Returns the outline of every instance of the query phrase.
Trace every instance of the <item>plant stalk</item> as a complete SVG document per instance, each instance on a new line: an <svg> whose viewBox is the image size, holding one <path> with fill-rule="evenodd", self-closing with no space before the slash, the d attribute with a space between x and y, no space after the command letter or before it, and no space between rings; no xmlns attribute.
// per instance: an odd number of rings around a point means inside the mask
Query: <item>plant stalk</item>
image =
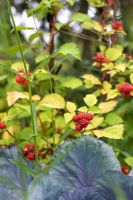
<svg viewBox="0 0 133 200"><path fill-rule="evenodd" d="M34 114L35 110L34 106L35 106L32 102L32 95L31 84L29 80L28 71L26 66L26 62L24 56L21 43L19 35L17 31L17 30L13 14L11 8L11 6L9 0L6 0L8 7L10 15L12 20L13 26L17 39L21 55L24 66L25 71L26 75L26 79L28 80L28 84L29 100L31 113L31 117L32 123L34 133L34 137L35 153L36 169L36 174L40 173L39 172L39 167L38 154L37 141L37 137L38 133L37 132L37 128L36 121L34 116L36 115Z"/></svg>

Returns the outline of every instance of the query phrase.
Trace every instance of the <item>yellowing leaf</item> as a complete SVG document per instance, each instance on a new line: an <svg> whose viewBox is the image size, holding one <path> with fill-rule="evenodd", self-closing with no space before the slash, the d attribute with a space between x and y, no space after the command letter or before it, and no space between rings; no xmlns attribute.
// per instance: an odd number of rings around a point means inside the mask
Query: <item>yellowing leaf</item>
<svg viewBox="0 0 133 200"><path fill-rule="evenodd" d="M112 87L112 86L109 82L105 81L103 83L102 95L103 94L109 93L108 92Z"/></svg>
<svg viewBox="0 0 133 200"><path fill-rule="evenodd" d="M105 137L115 139L123 139L123 134L124 128L123 124L118 124L120 125L115 125L108 128L106 128L102 130L95 130L93 131L95 135L99 138L101 137Z"/></svg>
<svg viewBox="0 0 133 200"><path fill-rule="evenodd" d="M43 98L39 104L40 105L51 108L55 108L62 109L65 107L65 103L64 99L61 95L54 93L47 95Z"/></svg>
<svg viewBox="0 0 133 200"><path fill-rule="evenodd" d="M133 85L133 72L130 76L130 80Z"/></svg>
<svg viewBox="0 0 133 200"><path fill-rule="evenodd" d="M13 69L17 71L23 69L24 69L24 65L23 62L16 62L12 64L11 67ZM29 65L27 64L26 63L27 71L29 69Z"/></svg>
<svg viewBox="0 0 133 200"><path fill-rule="evenodd" d="M20 92L15 91L11 92L8 92L7 95L7 101L9 106L13 105L18 99L28 99L29 97L28 93L26 92Z"/></svg>
<svg viewBox="0 0 133 200"><path fill-rule="evenodd" d="M124 72L126 68L126 64L124 63L120 63L116 65L115 64L115 68L120 71L123 72Z"/></svg>
<svg viewBox="0 0 133 200"><path fill-rule="evenodd" d="M106 56L112 61L114 61L118 59L122 54L123 49L121 48L108 48L106 51Z"/></svg>
<svg viewBox="0 0 133 200"><path fill-rule="evenodd" d="M38 95L33 95L32 98L33 102L34 100L35 102L40 100L40 96Z"/></svg>
<svg viewBox="0 0 133 200"><path fill-rule="evenodd" d="M96 117L98 116L94 117L93 119L87 127L87 129L94 129L98 127L98 125L99 127L102 122L103 122L104 118L102 117Z"/></svg>
<svg viewBox="0 0 133 200"><path fill-rule="evenodd" d="M107 100L113 99L114 98L118 96L119 94L118 90L117 89L113 89L109 91L107 95Z"/></svg>
<svg viewBox="0 0 133 200"><path fill-rule="evenodd" d="M104 102L100 103L98 107L99 107L101 111L98 113L104 114L102 113L107 113L113 110L117 104L118 102L114 100L106 102Z"/></svg>
<svg viewBox="0 0 133 200"><path fill-rule="evenodd" d="M95 30L101 32L103 31L103 26L98 22L94 21L93 24L94 31Z"/></svg>
<svg viewBox="0 0 133 200"><path fill-rule="evenodd" d="M29 95L28 92L24 92L12 91L13 92L8 92L7 95L7 101L9 106L13 105L18 99L29 99ZM40 100L40 96L38 95L34 95L33 97L32 95L32 100L35 101L39 101Z"/></svg>
<svg viewBox="0 0 133 200"><path fill-rule="evenodd" d="M71 102L67 102L66 105L67 110L71 113L75 112L76 108L76 104Z"/></svg>
<svg viewBox="0 0 133 200"><path fill-rule="evenodd" d="M101 85L101 83L98 78L91 74L86 74L82 76L83 79L91 81L92 84L95 85Z"/></svg>
<svg viewBox="0 0 133 200"><path fill-rule="evenodd" d="M72 119L74 115L74 113L65 113L64 116L66 124L70 122Z"/></svg>
<svg viewBox="0 0 133 200"><path fill-rule="evenodd" d="M91 107L95 105L97 102L98 101L95 95L91 94L87 95L86 95L84 99L84 101L87 105L87 106Z"/></svg>
<svg viewBox="0 0 133 200"><path fill-rule="evenodd" d="M89 109L85 106L81 106L83 107L78 108L78 111L83 112L87 112L88 110Z"/></svg>

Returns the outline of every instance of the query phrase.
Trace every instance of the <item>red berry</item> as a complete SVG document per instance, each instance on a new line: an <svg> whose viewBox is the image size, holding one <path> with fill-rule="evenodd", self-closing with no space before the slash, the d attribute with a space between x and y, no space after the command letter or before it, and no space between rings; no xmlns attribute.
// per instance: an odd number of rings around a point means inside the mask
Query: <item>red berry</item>
<svg viewBox="0 0 133 200"><path fill-rule="evenodd" d="M93 60L97 63L96 64L97 67L101 67L102 65L102 63L108 63L111 61L109 59L102 54L100 53L98 53L94 58L93 56Z"/></svg>
<svg viewBox="0 0 133 200"><path fill-rule="evenodd" d="M129 171L129 170L128 166L123 166L121 169L122 172L126 175L128 175Z"/></svg>
<svg viewBox="0 0 133 200"><path fill-rule="evenodd" d="M77 115L73 116L72 120L75 122L78 122L79 118L79 117L80 116Z"/></svg>
<svg viewBox="0 0 133 200"><path fill-rule="evenodd" d="M26 158L30 160L34 160L35 158L35 153L31 152L29 152L26 156Z"/></svg>
<svg viewBox="0 0 133 200"><path fill-rule="evenodd" d="M79 112L78 115L79 120L85 118L86 114L87 113L81 112Z"/></svg>
<svg viewBox="0 0 133 200"><path fill-rule="evenodd" d="M31 148L31 144L26 144L23 150L24 152L25 153L30 152Z"/></svg>
<svg viewBox="0 0 133 200"><path fill-rule="evenodd" d="M122 31L123 30L122 23L119 21L115 21L117 22L112 23L112 29L119 31Z"/></svg>
<svg viewBox="0 0 133 200"><path fill-rule="evenodd" d="M23 69L19 69L18 72L20 73L16 75L16 81L19 85L20 84L24 86L27 86L28 84L28 80L26 78L26 74L24 70ZM28 72L28 76L32 75L30 74L32 73Z"/></svg>
<svg viewBox="0 0 133 200"><path fill-rule="evenodd" d="M22 80L21 76L17 75L16 76L16 82L19 84L21 84L21 80Z"/></svg>
<svg viewBox="0 0 133 200"><path fill-rule="evenodd" d="M4 129L6 126L4 122L0 122L0 129Z"/></svg>
<svg viewBox="0 0 133 200"><path fill-rule="evenodd" d="M94 118L94 115L90 113L86 113L86 119L90 121Z"/></svg>
<svg viewBox="0 0 133 200"><path fill-rule="evenodd" d="M28 84L28 80L24 79L22 84L25 86L29 85Z"/></svg>
<svg viewBox="0 0 133 200"><path fill-rule="evenodd" d="M79 122L79 124L83 127L81 128L85 128L89 123L90 122L86 119L81 119Z"/></svg>
<svg viewBox="0 0 133 200"><path fill-rule="evenodd" d="M77 131L81 131L83 129L81 125L82 124L76 124L75 130L76 128Z"/></svg>
<svg viewBox="0 0 133 200"><path fill-rule="evenodd" d="M132 90L133 92L133 85L132 85L128 83L122 83L124 84L120 84L117 86L117 90L118 89L120 93L124 94L125 98L129 98L131 96L130 92L131 93Z"/></svg>

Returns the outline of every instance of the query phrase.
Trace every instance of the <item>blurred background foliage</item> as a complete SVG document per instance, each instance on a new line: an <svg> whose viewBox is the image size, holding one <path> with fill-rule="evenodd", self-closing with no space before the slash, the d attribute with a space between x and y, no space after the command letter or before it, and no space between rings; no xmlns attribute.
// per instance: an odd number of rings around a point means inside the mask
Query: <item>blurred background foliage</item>
<svg viewBox="0 0 133 200"><path fill-rule="evenodd" d="M80 77L86 72L90 72L94 74L98 74L97 69L95 68L90 68L92 62L92 58L98 50L99 45L101 41L99 36L94 32L90 30L84 30L79 27L78 22L72 24L72 29L70 30L66 25L60 30L56 36L55 46L56 50L62 44L67 42L72 41L76 43L80 49L82 60L81 62L74 59L67 59L64 63L58 75L73 76ZM10 19L7 7L5 0L0 0L0 59L1 63L6 63L7 65L14 62L20 58L19 50L16 39L15 35L11 33L11 27ZM129 155L133 157L133 100L121 100L119 107L115 110L124 120L125 127L125 131L124 140L105 140L111 144L115 149L120 157L120 158L124 158ZM32 17L28 20L26 13L29 8L28 1L20 0L11 0L12 8L15 18L15 20L18 26L28 26L31 28L35 26L34 21L35 20L38 28L42 31L40 34L44 33L41 37L42 43L44 47L49 40L49 28L48 23L45 17L41 17L40 16L41 20L33 19ZM117 18L122 21L124 29L127 35L119 39L119 43L125 48L126 52L132 55L133 53L133 0L118 0L117 3L118 10L117 14ZM59 16L57 18L60 23L65 24L69 21L71 15L75 12L81 12L89 15L91 18L99 20L102 18L103 8L96 9L90 6L86 0L77 0L74 5L70 7L67 5L59 12ZM40 45L40 41L34 39L33 30L21 30L20 34L23 45L23 50L30 67L30 70L33 71L36 67L36 62L35 57L43 52L42 46ZM23 89L15 83L14 78L14 74L6 69L0 68L0 112L2 113L7 111L7 92L11 91L12 89L21 91ZM81 100L87 91L82 86L73 90L65 89L65 90L58 84L56 89L59 93L61 92L67 95L68 100L71 99L75 100L79 106L82 106ZM46 93L48 83L47 78L39 89L42 96ZM34 8L38 6L39 0L33 0L29 2L31 7ZM27 123L22 120L21 122L24 127ZM47 118L44 115L43 118ZM65 4L65 1L62 2ZM17 124L16 127L17 130Z"/></svg>

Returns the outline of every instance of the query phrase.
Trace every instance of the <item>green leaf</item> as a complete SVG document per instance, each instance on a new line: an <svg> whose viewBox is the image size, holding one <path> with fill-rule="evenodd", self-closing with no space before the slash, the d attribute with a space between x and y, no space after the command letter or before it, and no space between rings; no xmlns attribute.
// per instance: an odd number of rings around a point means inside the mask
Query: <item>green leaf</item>
<svg viewBox="0 0 133 200"><path fill-rule="evenodd" d="M72 133L73 129L69 129L71 130L68 130L63 134L61 138L56 145L56 150L64 140Z"/></svg>
<svg viewBox="0 0 133 200"><path fill-rule="evenodd" d="M114 61L118 59L122 54L123 49L119 48L108 48L106 51L106 56L112 61Z"/></svg>
<svg viewBox="0 0 133 200"><path fill-rule="evenodd" d="M77 78L73 78L69 79L63 82L61 85L67 88L75 89L81 86L83 85L81 84L83 84L81 80Z"/></svg>
<svg viewBox="0 0 133 200"><path fill-rule="evenodd" d="M88 30L93 29L94 25L93 22L89 21L84 22L82 24L82 28Z"/></svg>
<svg viewBox="0 0 133 200"><path fill-rule="evenodd" d="M40 105L51 108L55 108L62 109L65 107L65 102L64 98L60 95L55 93L51 93L53 94L46 95L39 104Z"/></svg>
<svg viewBox="0 0 133 200"><path fill-rule="evenodd" d="M37 56L35 60L37 62L35 63L40 63L41 62L45 63L45 64L49 62L51 57L50 55L45 55L41 54Z"/></svg>
<svg viewBox="0 0 133 200"><path fill-rule="evenodd" d="M80 60L81 60L80 55L79 49L77 45L78 44L73 43L69 42L71 43L67 43L61 46L59 49L57 53L60 54L64 55L65 56L70 55Z"/></svg>
<svg viewBox="0 0 133 200"><path fill-rule="evenodd" d="M111 125L119 124L123 122L122 118L116 114L114 113L109 113L106 117L105 119L108 124Z"/></svg>
<svg viewBox="0 0 133 200"><path fill-rule="evenodd" d="M34 134L32 128L27 127L25 128L17 134L16 135L16 139L23 140L29 140L32 136L33 138Z"/></svg>
<svg viewBox="0 0 133 200"><path fill-rule="evenodd" d="M91 107L95 105L97 102L98 101L95 95L91 94L89 94L85 96L84 101L87 105L87 106Z"/></svg>
<svg viewBox="0 0 133 200"><path fill-rule="evenodd" d="M108 128L106 128L102 130L95 130L93 131L95 135L99 138L101 137L105 137L115 139L123 139L123 136L124 128L123 124L118 124L120 125L115 125Z"/></svg>
<svg viewBox="0 0 133 200"><path fill-rule="evenodd" d="M31 34L29 38L30 43L31 42L35 39L40 37L43 36L44 32L40 30L37 31L39 32Z"/></svg>
<svg viewBox="0 0 133 200"><path fill-rule="evenodd" d="M80 22L89 21L91 20L89 16L86 14L78 12L77 12L73 14L70 20L72 21L76 21Z"/></svg>
<svg viewBox="0 0 133 200"><path fill-rule="evenodd" d="M66 0L66 2L68 2L72 7L74 5L75 1L76 0Z"/></svg>
<svg viewBox="0 0 133 200"><path fill-rule="evenodd" d="M67 102L66 105L67 110L71 113L74 113L76 109L76 104L71 102Z"/></svg>
<svg viewBox="0 0 133 200"><path fill-rule="evenodd" d="M18 26L16 27L17 31L26 30L34 30L34 27L21 26Z"/></svg>
<svg viewBox="0 0 133 200"><path fill-rule="evenodd" d="M128 165L132 167L133 165L133 157L131 156L130 156L126 158L125 161Z"/></svg>

